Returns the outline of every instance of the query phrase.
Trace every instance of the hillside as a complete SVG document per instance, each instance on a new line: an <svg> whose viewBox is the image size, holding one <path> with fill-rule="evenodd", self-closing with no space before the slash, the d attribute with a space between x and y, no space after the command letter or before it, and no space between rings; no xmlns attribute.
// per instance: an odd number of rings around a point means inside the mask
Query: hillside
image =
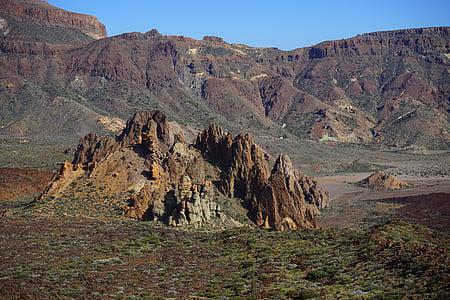
<svg viewBox="0 0 450 300"><path fill-rule="evenodd" d="M3 104L0 113L0 134L10 136L45 135L61 136L75 133L81 136L91 131L98 132L114 131L119 127L106 124L121 124L131 114L142 109L160 109L179 123L199 128L213 122L233 131L245 128L257 135L286 136L332 142L367 144L402 147L415 146L433 149L447 149L449 145L449 100L450 88L448 27L412 29L364 34L349 39L326 42L310 47L284 51L273 48L255 48L243 45L229 44L217 37L204 37L201 41L179 36L164 36L153 30L146 33L130 33L98 40L91 38L94 31L98 37L105 37L105 29L91 18L76 14L71 15L78 21L69 22L71 27L55 16L44 20L40 13L27 14L24 18L49 33L44 36L34 35L32 41L17 23L10 22L8 18L23 18L22 14L3 4L0 16L8 22L5 28L10 32L0 38L0 87L0 98ZM52 11L58 9L37 2L15 1L22 4ZM55 30L71 30L62 34L68 41L54 36Z"/></svg>
<svg viewBox="0 0 450 300"><path fill-rule="evenodd" d="M2 35L7 37L38 42L57 43L65 44L85 42L94 39L105 38L107 35L105 26L98 21L95 17L62 10L43 1L39 0L3 0L1 6L1 15L2 19L0 28Z"/></svg>

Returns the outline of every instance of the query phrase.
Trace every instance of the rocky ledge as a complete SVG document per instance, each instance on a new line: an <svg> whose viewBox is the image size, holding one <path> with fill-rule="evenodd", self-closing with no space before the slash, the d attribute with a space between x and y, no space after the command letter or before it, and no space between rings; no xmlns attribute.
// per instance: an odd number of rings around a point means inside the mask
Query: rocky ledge
<svg viewBox="0 0 450 300"><path fill-rule="evenodd" d="M81 140L72 162L66 162L54 177L38 200L63 195L66 189L78 189L89 180L89 185L98 186L111 195L129 195L124 197L123 214L128 217L143 220L151 220L174 226L190 225L195 227L208 225L222 227L238 226L242 224L230 216L234 213L223 209L219 203L221 198L241 203L247 211L247 216L259 227L281 230L293 230L316 227L315 218L320 209L329 206L328 194L320 188L315 180L300 173L286 155L280 155L271 169L269 165L270 156L254 143L250 134L239 134L234 137L216 125L212 125L198 135L193 145L186 142L181 127L167 121L166 116L160 111L144 111L135 114L127 123L121 134L115 138L101 137L94 134L88 134Z"/></svg>
<svg viewBox="0 0 450 300"><path fill-rule="evenodd" d="M105 26L99 22L97 18L93 16L66 11L46 3L46 1L36 0L2 0L2 6L0 10L2 13L20 18L27 18L52 25L65 27L76 28L95 39L106 38L107 34Z"/></svg>

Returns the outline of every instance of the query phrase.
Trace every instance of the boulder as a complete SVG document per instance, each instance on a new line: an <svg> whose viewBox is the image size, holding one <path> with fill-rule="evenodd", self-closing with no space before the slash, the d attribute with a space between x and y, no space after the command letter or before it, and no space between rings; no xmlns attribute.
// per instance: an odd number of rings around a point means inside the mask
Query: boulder
<svg viewBox="0 0 450 300"><path fill-rule="evenodd" d="M387 174L382 171L377 171L358 183L362 186L367 187L374 189L396 190L405 188L410 185L405 182L400 180L392 175Z"/></svg>

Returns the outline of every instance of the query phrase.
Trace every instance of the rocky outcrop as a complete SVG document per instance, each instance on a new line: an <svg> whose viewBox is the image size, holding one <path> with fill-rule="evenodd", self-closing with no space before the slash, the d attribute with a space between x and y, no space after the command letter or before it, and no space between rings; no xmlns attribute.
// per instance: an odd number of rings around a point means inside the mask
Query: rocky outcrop
<svg viewBox="0 0 450 300"><path fill-rule="evenodd" d="M132 118L128 120L125 128L118 138L118 141L124 146L129 146L142 144L148 149L159 149L162 145L165 149L164 150L174 142L174 136L169 134L168 122L166 121L166 117L162 112L158 111L152 112L148 111L145 111L134 114Z"/></svg>
<svg viewBox="0 0 450 300"><path fill-rule="evenodd" d="M252 137L248 134L239 134L233 139L231 135L224 133L222 129L213 125L198 136L196 145L210 161L219 166L222 170L220 189L227 197L234 197L246 200L250 200L255 192L264 183L260 180L267 178L270 171L267 164L268 155L258 146L253 141Z"/></svg>
<svg viewBox="0 0 450 300"><path fill-rule="evenodd" d="M315 228L314 216L319 213L319 209L327 207L329 203L328 193L320 189L315 181L311 178L300 174L294 167L288 156L284 155L279 156L271 172L269 168L269 156L260 147L255 144L249 134L239 134L232 141L230 135L225 133L216 126L212 126L198 136L196 146L212 161L216 161L222 169L222 174L220 184L220 190L228 197L242 198L249 211L250 215L258 226L278 230L295 230L301 228Z"/></svg>
<svg viewBox="0 0 450 300"><path fill-rule="evenodd" d="M132 196L130 205L124 208L124 214L129 217L138 219L159 221L174 226L190 225L196 227L209 225L237 226L239 223L228 217L222 212L220 207L215 201L215 189L211 182L205 179L204 172L204 165L198 152L190 149L184 144L177 141L162 161L151 158L148 181L138 194Z"/></svg>
<svg viewBox="0 0 450 300"><path fill-rule="evenodd" d="M217 190L211 182L205 179L207 165L199 151L189 146L185 143L181 133L170 129L178 126L171 126L162 112L158 111L143 111L133 115L120 135L115 139L89 134L84 137L77 148L73 162L66 162L39 199L61 195L69 189L80 190L82 186L98 184L105 191L111 195L122 195L128 192L128 204L123 206L123 214L128 217L144 220L152 220L175 226L239 226L238 222L224 213L219 204L215 202Z"/></svg>
<svg viewBox="0 0 450 300"><path fill-rule="evenodd" d="M43 199L49 196L59 196L60 192L67 188L71 182L76 179L84 173L82 169L71 163L67 161L62 164L62 165L58 171L53 177L50 181L44 191L37 197L37 201Z"/></svg>
<svg viewBox="0 0 450 300"><path fill-rule="evenodd" d="M149 165L148 181L139 192L131 197L130 205L124 208L124 214L129 217L147 220L157 220L173 226L191 225L196 227L210 224L238 224L222 213L219 205L214 202L214 192L212 182L205 180L203 160L199 153L186 145L181 134L172 132L164 114L159 111L151 112L145 111L136 114L128 121L126 127L117 139L122 147L132 147L147 159L145 164Z"/></svg>
<svg viewBox="0 0 450 300"><path fill-rule="evenodd" d="M2 0L2 5L1 12L10 15L21 18L28 18L53 25L54 26L62 26L76 28L93 38L98 39L107 37L106 29L104 25L98 21L96 17L67 11L58 8L50 5L43 1L37 0L30 1L20 0Z"/></svg>
<svg viewBox="0 0 450 300"><path fill-rule="evenodd" d="M178 188L174 191L172 199L166 201L171 201L171 205L174 207L168 221L169 224L175 226L190 224L198 227L209 223L213 218L217 218L223 222L226 220L226 215L221 210L220 206L212 200L214 199L214 190L213 190L211 181L205 181L205 184L199 186L195 184L193 184L189 176L185 175L182 178Z"/></svg>
<svg viewBox="0 0 450 300"><path fill-rule="evenodd" d="M92 163L98 162L112 152L118 148L115 140L111 138L107 137L101 137L94 133L90 133L82 138L76 150L72 163L75 165L83 165L86 167Z"/></svg>
<svg viewBox="0 0 450 300"><path fill-rule="evenodd" d="M204 154L206 158L222 167L226 167L227 163L231 160L231 147L233 140L231 133L226 133L222 128L214 124L212 124L200 134L197 137L195 145L197 149L199 149Z"/></svg>
<svg viewBox="0 0 450 300"><path fill-rule="evenodd" d="M310 48L308 52L309 59L321 59L326 57L347 56L360 56L365 55L380 56L389 52L406 53L410 53L414 52L422 54L429 48L445 48L448 44L448 40L444 39L448 34L448 27L436 27L434 28L423 28L402 30L392 31L376 32L360 35L353 38L336 41L325 42ZM433 38L431 39L428 37L437 35L443 37L439 39Z"/></svg>
<svg viewBox="0 0 450 300"><path fill-rule="evenodd" d="M251 212L257 225L266 228L272 228L278 230L296 230L300 228L316 228L315 217L319 208L326 208L329 204L328 194L319 188L316 182L311 178L299 174L293 166L289 158L285 155L280 155L277 159L270 176L266 184L256 196L256 200Z"/></svg>
<svg viewBox="0 0 450 300"><path fill-rule="evenodd" d="M394 176L386 173L382 171L377 171L368 177L359 182L361 186L370 187L368 188L377 189L394 190L406 188L410 185L405 182L400 180Z"/></svg>
<svg viewBox="0 0 450 300"><path fill-rule="evenodd" d="M287 156L280 156L271 172L268 165L269 155L254 143L250 134L239 134L233 138L218 126L213 125L198 135L194 145L187 145L181 132L174 132L164 114L159 111L144 111L135 114L128 122L121 134L115 139L89 134L81 140L72 163L66 162L39 199L62 195L67 191L79 191L85 186L98 186L111 196L123 195L128 202L123 208L123 214L128 217L143 220L151 220L175 226L240 226L238 222L223 210L218 200L225 197L242 199L252 219L258 226L278 230L292 230L315 227L314 217L318 211L328 205L328 195L319 188L313 179L302 175L295 169ZM215 185L209 178L215 178Z"/></svg>

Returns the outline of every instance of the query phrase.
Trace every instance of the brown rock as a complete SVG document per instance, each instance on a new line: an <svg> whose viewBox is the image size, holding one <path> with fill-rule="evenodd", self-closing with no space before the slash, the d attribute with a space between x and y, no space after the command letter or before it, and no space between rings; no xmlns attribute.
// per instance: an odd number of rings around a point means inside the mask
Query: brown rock
<svg viewBox="0 0 450 300"><path fill-rule="evenodd" d="M301 228L315 228L314 215L318 213L318 209L327 207L329 203L328 194L319 188L316 182L311 178L300 174L293 166L290 160L286 155L282 155L278 158L272 171L270 172L264 151L254 143L250 135L239 134L231 141L230 135L224 134L222 130L216 126L210 126L209 130L200 134L197 139L197 146L207 156L223 169L220 185L220 190L228 197L234 197L244 199L255 222L258 226L280 230L295 230Z"/></svg>
<svg viewBox="0 0 450 300"><path fill-rule="evenodd" d="M266 157L265 153L260 147L253 143L252 137L248 134L239 134L234 138L231 148L231 160L228 165L223 174L221 188L225 195L229 197L234 197L241 198L245 200L251 199L257 190L260 189L264 179L268 178L269 174L268 164L265 158Z"/></svg>
<svg viewBox="0 0 450 300"><path fill-rule="evenodd" d="M106 137L99 137L94 133L90 133L82 138L76 150L74 157L73 164L78 164L86 166L91 163L98 162L106 157L110 153L119 148L114 139Z"/></svg>
<svg viewBox="0 0 450 300"><path fill-rule="evenodd" d="M196 145L195 143L196 148L200 150L203 154L206 157L222 167L226 167L232 156L231 150L231 146L233 141L231 134L224 132L222 128L214 124L210 125L210 126L197 136Z"/></svg>
<svg viewBox="0 0 450 300"><path fill-rule="evenodd" d="M106 29L104 25L98 21L96 17L67 11L58 8L50 5L44 1L34 0L29 1L19 0L2 0L2 12L21 18L29 18L56 26L75 28L80 30L93 38L98 39L107 37Z"/></svg>
<svg viewBox="0 0 450 300"><path fill-rule="evenodd" d="M320 189L313 179L301 175L295 170L289 158L285 155L280 155L277 160L267 183L262 190L256 197L256 202L251 212L258 226L266 228L272 228L276 230L296 230L300 228L316 228L314 217L318 212L318 208L322 208L328 206L328 194Z"/></svg>
<svg viewBox="0 0 450 300"><path fill-rule="evenodd" d="M72 163L66 162L39 199L60 194L71 188L78 190L86 180L90 185L103 186L102 190L115 196L131 193L123 210L125 216L136 219L157 221L176 226L236 226L240 224L223 212L216 200L221 191L226 197L243 199L245 204L257 225L278 230L292 230L315 227L314 215L318 213L318 209L328 206L328 195L318 188L314 180L301 174L295 169L287 156L280 156L271 173L268 164L268 155L254 143L250 134L239 134L234 138L217 126L213 125L203 132L199 134L194 147L185 144L181 135L172 131L164 114L158 111L153 112L144 111L135 114L127 123L126 127L116 139L99 137L91 133L81 140ZM221 178L215 186L206 177L207 172Z"/></svg>
<svg viewBox="0 0 450 300"><path fill-rule="evenodd" d="M260 185L260 178L268 178L269 174L269 170L265 152L258 146L253 141L252 137L248 134L239 134L233 140L230 134L225 134L221 128L215 125L211 125L208 130L200 134L197 139L196 147L201 150L207 158L223 169L220 187L221 191L228 197L235 197L245 199L251 199L253 193Z"/></svg>
<svg viewBox="0 0 450 300"><path fill-rule="evenodd" d="M385 172L381 171L376 171L376 172L359 182L362 186L366 186L370 188L376 189L380 189L395 190L404 188L410 186L407 183L398 179L392 175L386 174Z"/></svg>
<svg viewBox="0 0 450 300"><path fill-rule="evenodd" d="M73 163L66 162L41 196L39 200L49 196L57 196L72 188L76 190L82 188L84 182L88 181L89 185L103 186L103 191L115 196L125 193L131 193L127 204L123 209L123 214L128 217L137 219L158 221L176 226L184 225L201 226L208 225L235 226L240 225L222 212L219 205L215 201L215 188L213 184L205 179L205 170L207 164L199 151L186 145L181 131L173 132L171 128L178 128L167 123L165 114L158 111L151 112L143 111L135 114L127 123L126 127L116 139L100 137L95 134L88 134L81 140L74 157Z"/></svg>
<svg viewBox="0 0 450 300"><path fill-rule="evenodd" d="M59 194L63 190L75 179L85 172L80 168L78 168L73 164L67 161L66 160L60 168L58 172L54 175L41 195L39 195L37 199L39 200L46 197L50 195L54 196Z"/></svg>
<svg viewBox="0 0 450 300"><path fill-rule="evenodd" d="M122 147L137 145L142 145L147 154L149 154L159 150L166 151L173 143L175 139L174 134L169 134L169 125L164 114L159 111L142 111L134 114L127 123L125 128L119 136L117 140L121 143ZM160 147L164 147L161 150Z"/></svg>

